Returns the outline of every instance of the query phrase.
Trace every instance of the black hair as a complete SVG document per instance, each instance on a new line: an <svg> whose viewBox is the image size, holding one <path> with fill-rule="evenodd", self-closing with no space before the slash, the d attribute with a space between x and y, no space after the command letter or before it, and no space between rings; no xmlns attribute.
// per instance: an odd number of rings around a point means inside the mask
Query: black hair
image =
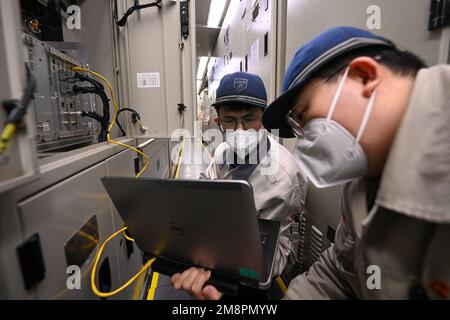
<svg viewBox="0 0 450 320"><path fill-rule="evenodd" d="M373 46L354 50L338 57L326 64L314 73L313 78L318 78L325 79L328 81L333 81L337 80L337 76L344 72L346 67L355 59L363 56L370 57L376 60L381 64L385 66L395 74L404 77L415 77L420 69L427 67L425 63L420 57L409 51L402 51L395 47Z"/></svg>

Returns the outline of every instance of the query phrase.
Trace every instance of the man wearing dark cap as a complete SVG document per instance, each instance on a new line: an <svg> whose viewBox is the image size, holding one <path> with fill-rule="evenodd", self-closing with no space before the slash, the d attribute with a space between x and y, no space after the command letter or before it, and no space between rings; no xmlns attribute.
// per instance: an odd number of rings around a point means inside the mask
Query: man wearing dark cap
<svg viewBox="0 0 450 320"><path fill-rule="evenodd" d="M450 258L448 251L450 234L450 66L443 65L426 68L421 59L409 52L400 50L391 42L366 31L349 27L338 27L325 32L299 49L288 68L283 84L283 94L269 107L262 121L266 129L279 129L282 137L298 137L294 153L302 170L317 187L327 187L345 183L341 204L342 218L335 237L334 246L322 253L319 259L309 270L292 281L285 299L405 299L450 298ZM221 296L209 286L203 289L206 298L217 298Z"/></svg>
<svg viewBox="0 0 450 320"><path fill-rule="evenodd" d="M224 136L225 142L216 149L214 159L206 171L202 174L203 178L212 179L220 179L247 180L252 185L257 212L260 219L279 220L281 224L280 236L274 264L274 275L280 275L287 263L289 256L296 254L297 248L293 242L298 242L297 224L293 224L295 216L303 211L306 195L306 179L299 169L292 155L262 128L262 116L267 107L267 96L264 84L260 77L249 73L237 72L225 76L221 81L216 94L216 100L213 105L216 109L218 117L216 121Z"/></svg>
<svg viewBox="0 0 450 320"><path fill-rule="evenodd" d="M290 258L295 256L298 246L298 223L294 223L297 215L303 210L305 203L307 182L291 153L282 146L262 128L262 117L267 105L267 94L262 79L256 75L248 73L236 72L225 76L221 81L216 94L216 100L213 105L217 111L218 117L216 121L223 133L225 142L216 148L213 159L210 165L202 175L204 179L237 180L247 180L252 186L257 214L259 219L277 220L281 223L279 240L274 260L274 275L280 275ZM184 287L179 286L185 275L180 279L178 274L174 282L175 288L179 289Z"/></svg>
<svg viewBox="0 0 450 320"><path fill-rule="evenodd" d="M287 71L283 85L284 94L271 105L264 116L263 123L267 129L279 129L282 137L298 137L294 153L302 170L317 187L327 187L345 183L341 201L342 217L335 239L335 245L323 253L317 263L306 273L293 280L285 298L290 299L358 298L365 299L397 299L450 298L450 255L443 256L450 238L450 67L445 65L426 68L421 59L409 52L400 50L392 42L366 31L349 27L338 27L325 32L301 48L296 54Z"/></svg>

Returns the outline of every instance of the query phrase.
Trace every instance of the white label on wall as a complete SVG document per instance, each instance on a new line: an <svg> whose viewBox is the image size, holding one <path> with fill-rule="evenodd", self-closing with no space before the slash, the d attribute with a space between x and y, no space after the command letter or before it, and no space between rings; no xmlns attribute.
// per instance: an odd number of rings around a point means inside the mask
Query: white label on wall
<svg viewBox="0 0 450 320"><path fill-rule="evenodd" d="M251 46L251 48L250 61L252 65L257 65L259 62L259 37Z"/></svg>
<svg viewBox="0 0 450 320"><path fill-rule="evenodd" d="M139 89L144 88L159 88L160 86L160 74L161 73L158 72L154 73L137 73L137 86Z"/></svg>
<svg viewBox="0 0 450 320"><path fill-rule="evenodd" d="M42 124L43 131L45 132L49 132L50 130L50 124L47 122L46 122Z"/></svg>

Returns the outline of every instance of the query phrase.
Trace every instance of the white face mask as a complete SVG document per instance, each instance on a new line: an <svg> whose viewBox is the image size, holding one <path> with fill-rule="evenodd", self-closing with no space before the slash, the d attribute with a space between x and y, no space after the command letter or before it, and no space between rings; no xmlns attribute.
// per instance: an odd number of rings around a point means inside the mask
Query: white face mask
<svg viewBox="0 0 450 320"><path fill-rule="evenodd" d="M356 179L367 173L367 158L359 142L361 139L365 130L375 101L376 93L374 92L370 99L363 119L356 138L342 126L338 123L332 120L333 115L338 101L340 97L345 83L348 77L349 69L347 69L340 83L330 108L326 119L322 118L315 119L307 123L303 129L304 133L304 137L298 139L294 151L300 167L314 185L319 188L329 187L339 185Z"/></svg>
<svg viewBox="0 0 450 320"><path fill-rule="evenodd" d="M245 130L239 129L237 130L227 130L225 133L225 138L227 143L233 150L237 155L239 157L243 159L250 153L257 148L258 145L261 141L264 135L263 130L258 131L250 129L251 130Z"/></svg>

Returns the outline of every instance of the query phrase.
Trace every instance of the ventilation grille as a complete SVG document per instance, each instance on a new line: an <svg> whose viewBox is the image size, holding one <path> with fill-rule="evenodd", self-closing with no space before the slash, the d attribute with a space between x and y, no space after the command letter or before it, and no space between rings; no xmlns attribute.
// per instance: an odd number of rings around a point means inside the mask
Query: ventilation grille
<svg viewBox="0 0 450 320"><path fill-rule="evenodd" d="M298 256L297 254L298 259L296 267L296 269L299 274L303 272L305 269L305 259L306 239L307 221L304 214L302 214L300 218L299 231L299 238Z"/></svg>
<svg viewBox="0 0 450 320"><path fill-rule="evenodd" d="M322 250L323 236L322 232L319 230L314 226L311 227L310 246L310 253L308 261L309 267L313 264L318 260Z"/></svg>
<svg viewBox="0 0 450 320"><path fill-rule="evenodd" d="M323 233L316 227L312 223L311 219L307 213L302 213L299 219L299 242L296 263L288 265L283 273L283 279L288 283L301 274L309 270L309 269L319 258L322 251L326 249L326 245L324 245Z"/></svg>

